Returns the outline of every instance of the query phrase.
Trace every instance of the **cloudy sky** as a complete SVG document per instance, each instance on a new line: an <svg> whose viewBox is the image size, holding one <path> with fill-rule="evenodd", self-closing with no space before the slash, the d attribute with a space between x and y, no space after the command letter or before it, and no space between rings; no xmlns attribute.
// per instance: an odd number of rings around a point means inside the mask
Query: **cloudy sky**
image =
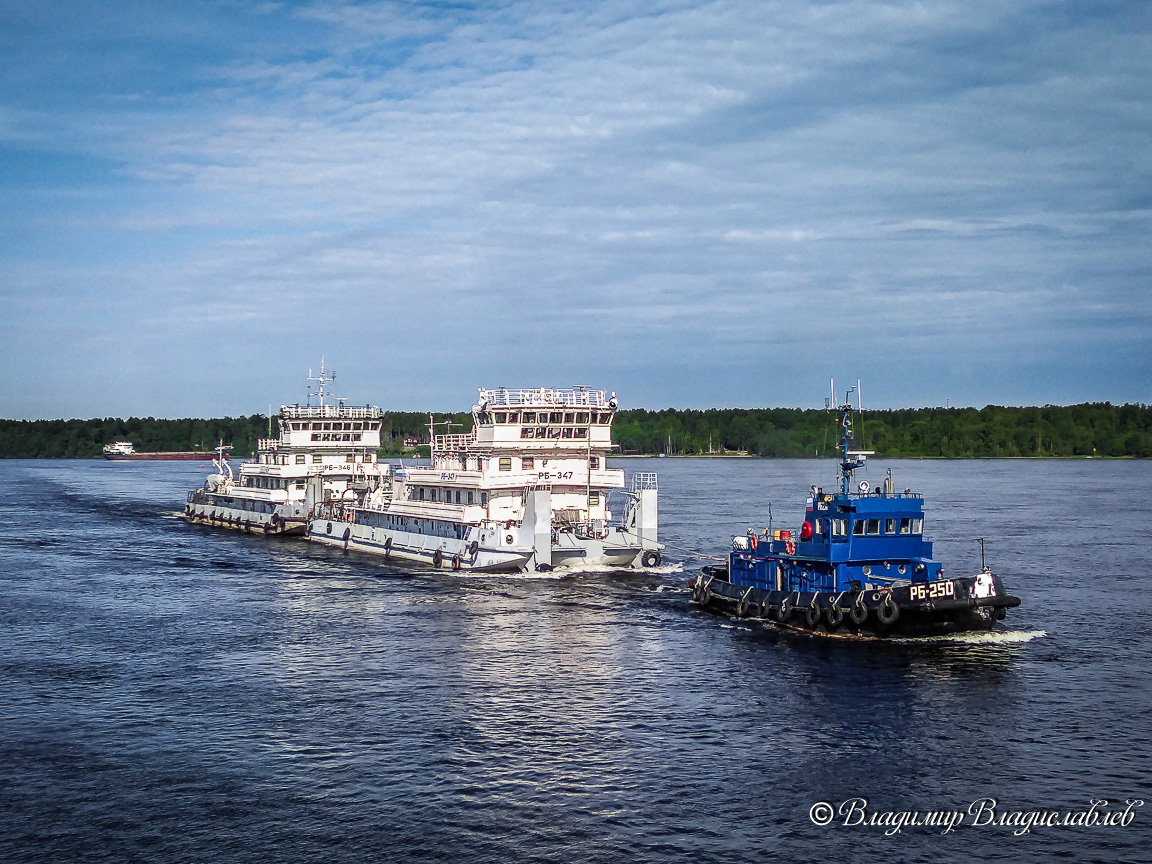
<svg viewBox="0 0 1152 864"><path fill-rule="evenodd" d="M1081 0L963 0L804 2L800 0L482 0L471 2L0 0L0 417L234 416L305 398L305 375L325 357L350 401L398 409L467 410L480 386L596 386L616 391L625 407L822 406L831 376L844 384L862 378L865 407L1152 401L1152 3Z"/></svg>

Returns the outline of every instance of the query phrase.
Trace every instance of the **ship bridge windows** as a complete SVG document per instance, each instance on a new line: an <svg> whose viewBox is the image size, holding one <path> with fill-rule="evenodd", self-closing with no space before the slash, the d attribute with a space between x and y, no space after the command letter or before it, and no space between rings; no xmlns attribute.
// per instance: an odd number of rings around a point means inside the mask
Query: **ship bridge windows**
<svg viewBox="0 0 1152 864"><path fill-rule="evenodd" d="M534 469L534 457L521 457L521 466L523 470L530 470Z"/></svg>
<svg viewBox="0 0 1152 864"><path fill-rule="evenodd" d="M852 532L853 536L864 536L865 532L865 520L861 519L857 520L854 520L852 526Z"/></svg>
<svg viewBox="0 0 1152 864"><path fill-rule="evenodd" d="M499 471L511 471L511 457L499 457Z"/></svg>
<svg viewBox="0 0 1152 864"><path fill-rule="evenodd" d="M599 469L600 465L600 457L596 456L591 456L589 460L589 467L594 470Z"/></svg>
<svg viewBox="0 0 1152 864"><path fill-rule="evenodd" d="M494 417L494 422L497 424L503 424L507 422L507 412L495 412Z"/></svg>
<svg viewBox="0 0 1152 864"><path fill-rule="evenodd" d="M867 519L867 525L866 534L872 536L880 534L880 526L881 520L877 518L873 519Z"/></svg>
<svg viewBox="0 0 1152 864"><path fill-rule="evenodd" d="M834 539L844 539L847 535L847 519L835 518L830 520L831 534Z"/></svg>
<svg viewBox="0 0 1152 864"><path fill-rule="evenodd" d="M524 411L522 415L522 422L526 424L535 424L537 421L537 412Z"/></svg>
<svg viewBox="0 0 1152 864"><path fill-rule="evenodd" d="M295 464L305 464L306 460L306 454L296 454L295 459Z"/></svg>

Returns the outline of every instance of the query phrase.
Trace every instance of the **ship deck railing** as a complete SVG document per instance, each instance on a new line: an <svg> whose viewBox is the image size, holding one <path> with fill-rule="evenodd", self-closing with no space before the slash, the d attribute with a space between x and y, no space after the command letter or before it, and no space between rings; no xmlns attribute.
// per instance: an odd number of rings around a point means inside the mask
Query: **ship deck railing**
<svg viewBox="0 0 1152 864"><path fill-rule="evenodd" d="M285 405L280 407L280 416L291 419L317 418L362 419L379 419L382 415L380 409L375 406L348 406L340 405L303 406L297 405Z"/></svg>
<svg viewBox="0 0 1152 864"><path fill-rule="evenodd" d="M577 407L608 407L609 401L606 391L576 387L568 389L538 388L532 389L520 389L498 388L490 390L480 389L480 399L489 401L488 408L568 406Z"/></svg>
<svg viewBox="0 0 1152 864"><path fill-rule="evenodd" d="M656 472L636 472L631 475L631 480L630 491L634 493L644 490L658 490L657 480L658 476Z"/></svg>
<svg viewBox="0 0 1152 864"><path fill-rule="evenodd" d="M447 451L468 449L476 444L476 437L475 433L468 433L466 434L455 434L435 435L433 441L433 449L436 451Z"/></svg>

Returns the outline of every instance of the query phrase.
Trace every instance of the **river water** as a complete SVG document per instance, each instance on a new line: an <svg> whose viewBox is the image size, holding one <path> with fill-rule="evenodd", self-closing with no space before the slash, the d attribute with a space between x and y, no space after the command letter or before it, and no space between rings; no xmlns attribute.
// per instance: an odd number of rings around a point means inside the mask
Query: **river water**
<svg viewBox="0 0 1152 864"><path fill-rule="evenodd" d="M735 622L694 609L683 583L748 527L797 527L808 487L835 485L831 462L796 460L620 459L626 471L659 471L662 539L671 544L660 571L467 577L412 569L295 540L274 540L185 525L178 517L186 492L207 473L194 463L0 462L0 861L294 862L546 862L943 861L1147 861L1152 840L1152 631L1146 606L1152 550L1152 463L1127 461L891 461L897 487L924 492L936 556L957 576L979 567L978 537L986 538L988 563L1023 602L994 633L953 641L859 644L782 635L757 622ZM958 825L893 823L957 813ZM1022 832L1030 811L1056 814Z"/></svg>

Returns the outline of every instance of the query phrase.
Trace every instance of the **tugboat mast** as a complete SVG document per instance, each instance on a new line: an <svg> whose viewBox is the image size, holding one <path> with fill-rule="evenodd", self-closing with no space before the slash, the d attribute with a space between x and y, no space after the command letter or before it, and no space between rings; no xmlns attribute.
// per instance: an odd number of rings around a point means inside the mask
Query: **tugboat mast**
<svg viewBox="0 0 1152 864"><path fill-rule="evenodd" d="M866 457L872 455L874 451L860 450L852 450L852 407L850 400L851 393L856 392L858 396L857 412L862 414L862 404L860 400L860 381L846 391L844 403L838 409L841 414L840 423L842 427L841 441L839 446L841 457L840 489L842 494L850 494L851 476L852 472L864 466ZM835 397L834 380L830 380L834 399Z"/></svg>

